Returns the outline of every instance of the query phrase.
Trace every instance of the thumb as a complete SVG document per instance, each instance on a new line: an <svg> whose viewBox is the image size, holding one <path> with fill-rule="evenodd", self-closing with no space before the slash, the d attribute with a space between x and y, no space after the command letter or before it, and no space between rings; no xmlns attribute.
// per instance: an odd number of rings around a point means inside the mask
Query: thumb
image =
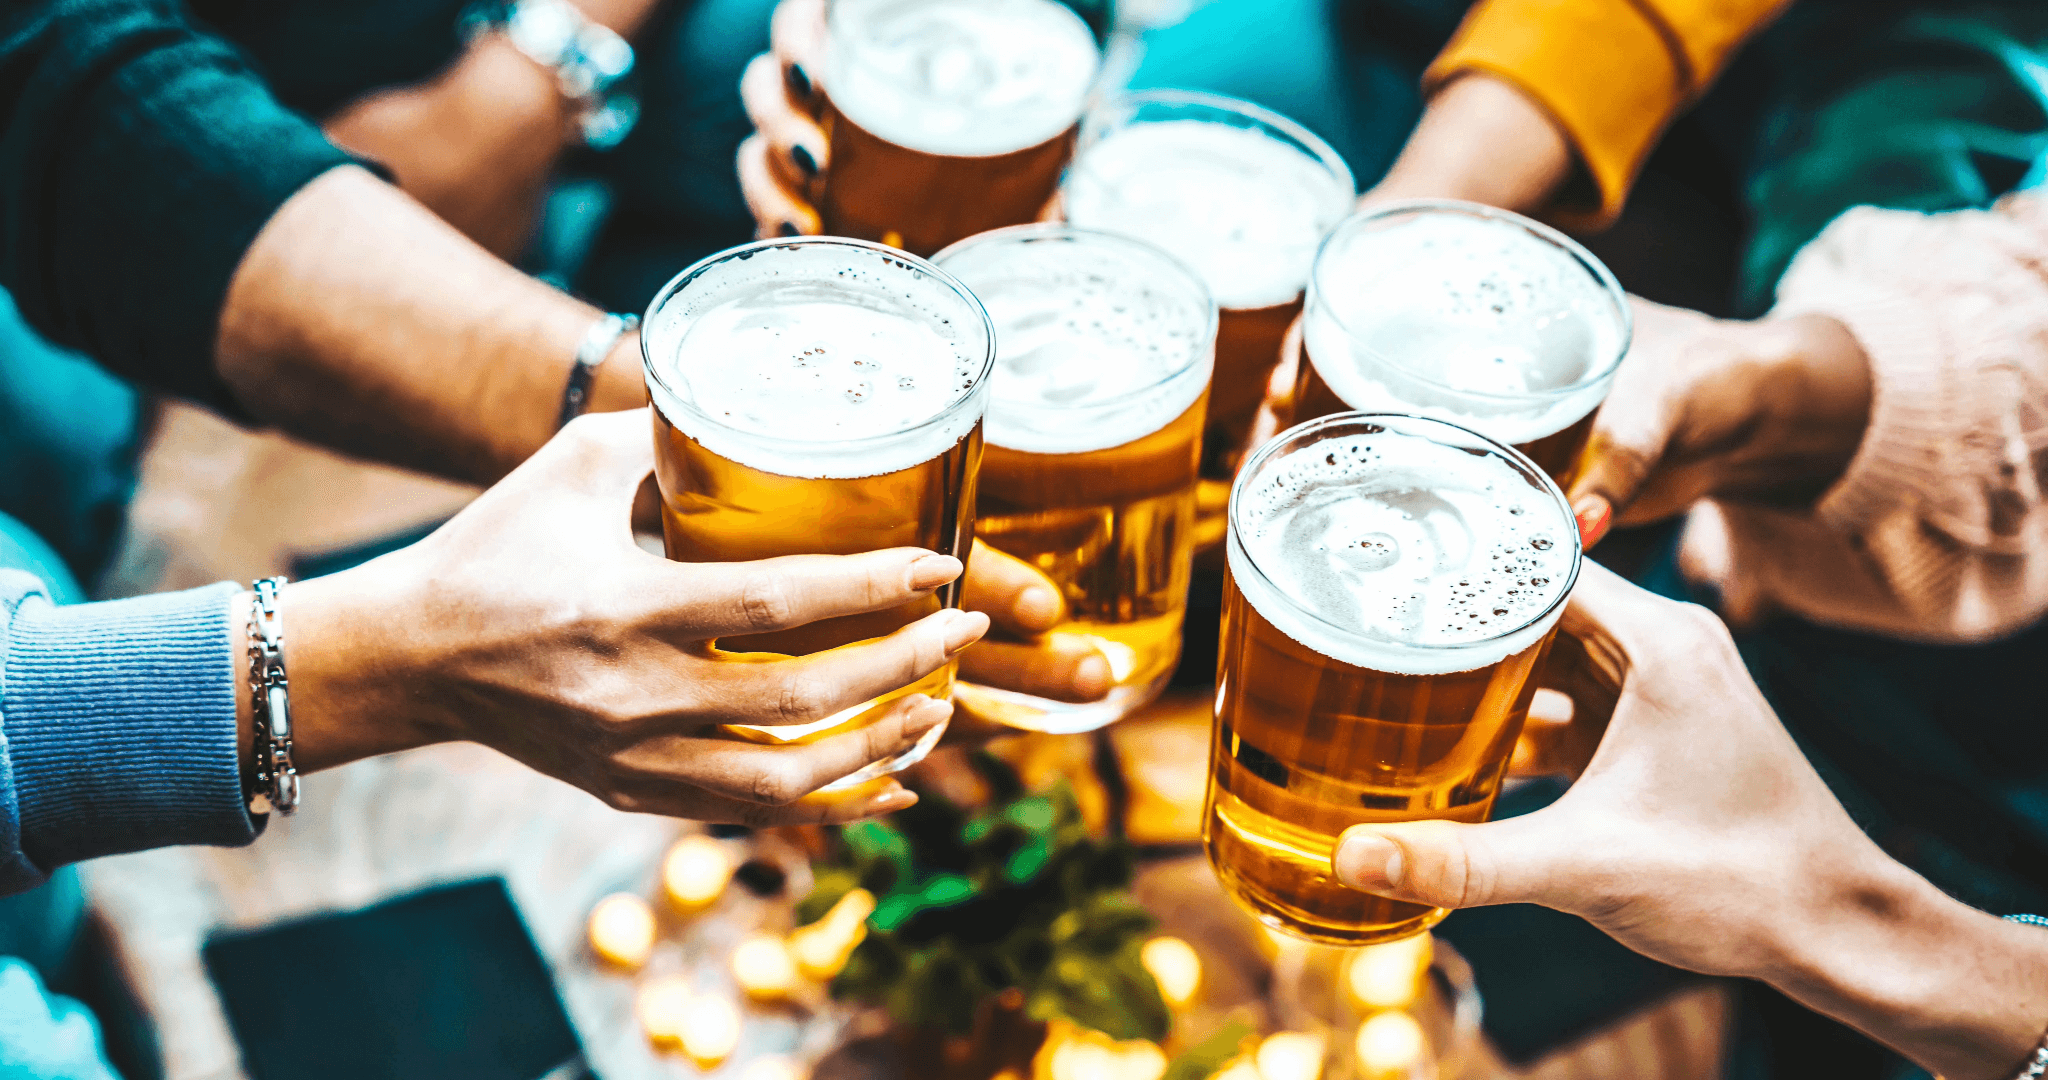
<svg viewBox="0 0 2048 1080"><path fill-rule="evenodd" d="M1390 898L1436 907L1459 908L1525 902L1556 906L1552 899L1568 895L1576 859L1576 846L1554 826L1556 819L1547 810L1499 822L1471 824L1434 820L1352 826L1341 835L1331 861L1338 881L1351 888Z"/></svg>

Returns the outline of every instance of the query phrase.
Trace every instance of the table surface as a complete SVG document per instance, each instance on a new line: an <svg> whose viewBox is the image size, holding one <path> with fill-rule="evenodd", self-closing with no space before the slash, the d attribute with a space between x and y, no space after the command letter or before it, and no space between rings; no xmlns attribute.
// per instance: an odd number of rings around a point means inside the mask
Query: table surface
<svg viewBox="0 0 2048 1080"><path fill-rule="evenodd" d="M85 867L95 911L107 927L117 958L158 1030L168 1080L234 1080L245 1075L217 997L200 963L200 945L216 929L258 927L289 917L363 906L434 884L495 874L504 877L548 964L598 1075L609 1080L656 1080L703 1075L682 1059L654 1050L640 1034L631 1010L633 980L593 959L583 939L586 914L597 898L621 890L654 897L657 861L684 825L671 820L621 813L481 747L453 744L367 761L307 778L302 812L274 822L258 843L243 849L175 848L100 860ZM1521 1073L1535 1078L1703 1079L1717 1075L1729 1001L1725 989L1710 985L1668 1000ZM1134 890L1168 930L1200 943L1211 978L1233 996L1251 997L1263 976L1249 921L1223 898L1203 859L1198 855L1146 861ZM759 900L734 887L707 916L669 923L649 971L687 971L702 989L731 984L721 958L744 933L788 918L786 903ZM711 1076L736 1076L747 1057L774 1052L818 1053L838 1039L843 1016L784 1009L750 1010L740 1052ZM1472 1076L1518 1076L1489 1057Z"/></svg>

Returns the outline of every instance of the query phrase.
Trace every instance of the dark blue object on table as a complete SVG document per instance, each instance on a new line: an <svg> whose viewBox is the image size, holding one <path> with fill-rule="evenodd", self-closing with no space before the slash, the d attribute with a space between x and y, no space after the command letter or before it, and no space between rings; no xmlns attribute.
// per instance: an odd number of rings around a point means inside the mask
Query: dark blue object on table
<svg viewBox="0 0 2048 1080"><path fill-rule="evenodd" d="M501 878L491 878L430 889L355 912L323 915L254 931L218 934L204 947L203 958L243 1052L243 1067L256 1080L533 1080L591 1076L581 1064L582 1051L546 967Z"/></svg>

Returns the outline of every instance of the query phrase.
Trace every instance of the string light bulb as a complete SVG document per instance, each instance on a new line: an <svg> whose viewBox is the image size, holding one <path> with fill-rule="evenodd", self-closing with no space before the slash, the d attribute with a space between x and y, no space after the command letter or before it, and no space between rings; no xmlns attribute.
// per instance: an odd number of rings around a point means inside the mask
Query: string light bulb
<svg viewBox="0 0 2048 1080"><path fill-rule="evenodd" d="M1425 1036L1418 1022L1404 1010L1386 1010L1369 1017L1359 1029L1355 1047L1361 1071L1366 1080L1378 1080L1405 1077L1423 1055Z"/></svg>
<svg viewBox="0 0 2048 1080"><path fill-rule="evenodd" d="M1433 954L1432 937L1426 932L1395 941L1360 948L1351 959L1346 982L1355 1003L1363 1010L1403 1008L1412 1004L1420 997Z"/></svg>
<svg viewBox="0 0 2048 1080"><path fill-rule="evenodd" d="M1260 1080L1319 1080L1323 1070L1327 1041L1323 1035L1301 1032L1279 1032L1267 1037L1259 1046L1254 1057Z"/></svg>
<svg viewBox="0 0 2048 1080"><path fill-rule="evenodd" d="M729 965L735 980L748 997L758 1001L774 1001L786 998L794 987L798 978L797 965L782 937L771 934L756 934L742 941L733 951Z"/></svg>

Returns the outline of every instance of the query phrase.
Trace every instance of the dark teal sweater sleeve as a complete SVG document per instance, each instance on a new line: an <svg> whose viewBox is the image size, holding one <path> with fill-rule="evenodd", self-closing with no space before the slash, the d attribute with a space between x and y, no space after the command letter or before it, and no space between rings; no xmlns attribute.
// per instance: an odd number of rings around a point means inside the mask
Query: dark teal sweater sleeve
<svg viewBox="0 0 2048 1080"><path fill-rule="evenodd" d="M87 352L124 376L232 411L236 408L213 371L213 345L227 287L246 249L279 206L308 181L349 160L311 121L279 104L240 52L194 25L178 0L0 0L0 284L12 292L29 322L55 340Z"/></svg>
<svg viewBox="0 0 2048 1080"><path fill-rule="evenodd" d="M102 855L180 844L248 844L258 831L243 802L235 710L242 664L233 654L228 621L232 584L103 603L55 606L41 595L34 578L16 571L0 571L0 895L29 887L57 866Z"/></svg>

